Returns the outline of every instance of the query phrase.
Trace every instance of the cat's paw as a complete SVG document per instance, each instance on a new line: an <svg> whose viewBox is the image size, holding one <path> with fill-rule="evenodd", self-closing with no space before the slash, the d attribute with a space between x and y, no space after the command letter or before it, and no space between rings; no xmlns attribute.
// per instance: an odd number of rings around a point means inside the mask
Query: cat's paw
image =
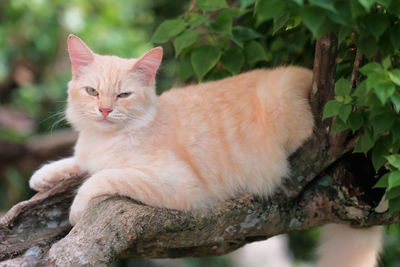
<svg viewBox="0 0 400 267"><path fill-rule="evenodd" d="M31 178L30 177L29 184L30 188L40 192L48 190L54 186L54 184L60 180L71 177L73 175L72 174L68 172L57 163L59 162L56 162L45 165L34 173Z"/></svg>
<svg viewBox="0 0 400 267"><path fill-rule="evenodd" d="M70 223L74 226L81 218L83 215L88 206L90 199L80 196L80 194L78 193L73 202L71 208L69 218Z"/></svg>

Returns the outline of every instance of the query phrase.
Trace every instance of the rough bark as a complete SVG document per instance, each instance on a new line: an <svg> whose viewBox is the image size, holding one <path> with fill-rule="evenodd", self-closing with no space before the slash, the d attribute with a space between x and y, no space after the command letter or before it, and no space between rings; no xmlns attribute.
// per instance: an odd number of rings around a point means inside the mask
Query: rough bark
<svg viewBox="0 0 400 267"><path fill-rule="evenodd" d="M31 199L14 206L0 221L0 266L19 266L26 264L41 266L51 265L90 266L108 266L115 258L136 257L173 257L219 255L229 252L249 242L267 238L274 235L321 225L329 222L348 223L360 227L392 223L397 217L388 213L376 213L373 209L383 194L370 191L366 181L368 177L372 184L374 180L373 174L359 173L357 163L363 166L369 162L357 155L344 155L354 144L354 138L347 133L333 136L329 135L330 120L321 121L321 113L324 105L333 95L337 43L335 35L328 35L318 39L316 46L313 92L311 98L312 107L316 120L314 136L291 157L292 175L286 179L284 185L270 198L265 200L242 194L236 199L225 202L206 212L184 212L150 207L126 198L116 197L94 201L82 220L72 229L68 222L68 210L76 188L85 177L76 177L63 181L47 192L37 194Z"/></svg>

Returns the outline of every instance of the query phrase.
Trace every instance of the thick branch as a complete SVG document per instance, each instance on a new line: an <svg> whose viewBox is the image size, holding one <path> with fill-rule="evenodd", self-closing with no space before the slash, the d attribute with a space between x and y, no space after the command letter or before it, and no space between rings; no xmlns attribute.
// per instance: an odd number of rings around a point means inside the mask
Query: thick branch
<svg viewBox="0 0 400 267"><path fill-rule="evenodd" d="M349 222L357 226L367 226L393 222L394 217L387 214L378 214L371 211L371 205L359 193L362 189L357 186L357 182L344 164L337 164L322 177L308 185L300 197L289 201L286 195L279 192L269 200L262 200L246 195L222 204L207 213L195 212L191 213L155 208L139 204L126 198L113 198L94 203L97 207L90 210L72 231L63 239L52 246L48 254L49 245L65 235L70 229L68 222L68 208L73 198L72 190L80 184L79 179L71 179L63 182L48 192L38 194L29 201L18 204L0 221L0 259L6 259L22 253L28 249L28 254L38 256L37 260L44 265L54 262L61 265L67 261L74 266L92 266L107 265L116 257L172 257L218 255L231 251L249 242L267 238L274 235L321 225L328 222ZM16 240L24 240L24 242L12 242Z"/></svg>

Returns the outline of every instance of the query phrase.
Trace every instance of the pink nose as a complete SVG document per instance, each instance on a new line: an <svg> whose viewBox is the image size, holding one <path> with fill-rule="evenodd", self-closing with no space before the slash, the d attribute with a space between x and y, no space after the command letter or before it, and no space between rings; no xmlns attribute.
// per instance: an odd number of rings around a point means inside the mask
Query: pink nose
<svg viewBox="0 0 400 267"><path fill-rule="evenodd" d="M104 119L105 118L107 117L109 113L111 113L113 109L109 108L104 108L100 107L99 110L103 115Z"/></svg>

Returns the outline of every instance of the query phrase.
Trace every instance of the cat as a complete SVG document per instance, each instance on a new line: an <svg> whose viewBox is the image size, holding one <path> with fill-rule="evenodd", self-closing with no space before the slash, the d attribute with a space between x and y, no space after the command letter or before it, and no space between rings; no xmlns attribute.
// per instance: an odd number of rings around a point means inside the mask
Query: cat
<svg viewBox="0 0 400 267"><path fill-rule="evenodd" d="M263 69L255 70L232 77L170 90L157 97L155 90L155 77L162 60L162 47L153 48L136 60L95 54L78 36L70 35L68 39L68 48L72 70L72 79L68 85L68 103L65 117L79 133L74 156L45 165L34 173L29 182L30 187L38 191L48 190L56 181L82 173L89 173L90 177L80 187L71 207L70 221L73 226L79 221L91 200L99 196L110 195L127 196L152 206L183 210L206 209L220 202L236 196L242 191L265 197L271 196L284 177L289 174L288 157L294 152L313 134L313 118L308 100L312 84L312 72L305 68L290 66L267 70Z"/></svg>

